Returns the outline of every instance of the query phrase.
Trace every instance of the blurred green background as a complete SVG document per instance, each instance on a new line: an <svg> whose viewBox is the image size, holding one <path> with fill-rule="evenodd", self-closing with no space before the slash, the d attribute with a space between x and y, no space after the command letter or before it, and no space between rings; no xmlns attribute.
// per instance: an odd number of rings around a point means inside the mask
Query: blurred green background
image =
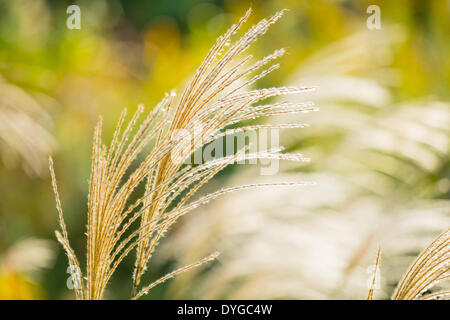
<svg viewBox="0 0 450 320"><path fill-rule="evenodd" d="M172 88L179 88L199 64L216 38L251 6L254 10L248 26L284 8L290 10L251 50L256 56L261 57L280 47L285 47L289 53L281 60L282 67L266 79L259 81L258 86L292 85L319 85L319 93L312 97L322 110L313 117L313 129L286 137L287 148L313 154L313 161L306 167L285 170L303 174L333 171L345 177L366 177L370 182L358 180L363 189L350 195L356 200L363 194L376 194L382 208L400 207L413 201L437 201L444 216L439 224L442 230L448 226L448 201L450 193L449 136L450 62L450 2L441 0L422 1L280 0L254 1L230 0L111 1L3 0L0 4L0 164L0 299L48 299L74 298L66 283L68 278L66 257L55 241L53 233L57 226L57 216L47 168L47 156L53 154L66 221L73 247L83 258L92 132L99 113L104 117L105 136L108 141L117 119L124 106L132 112L140 102L151 108ZM128 259L115 275L108 294L108 298L128 298L133 259ZM176 266L180 255L158 253L155 265L149 269L148 278L155 279ZM378 139L352 139L371 126L402 138L386 138L393 146L388 150L377 145ZM181 297L196 298L208 295L178 291L169 283L155 289L148 297L154 299ZM67 8L72 3L81 7L81 30L69 30L66 26ZM381 30L368 30L366 8L374 3L381 8ZM412 127L409 134L397 135L396 131L411 115L416 120L432 119L421 126ZM238 171L229 170L226 178L231 179ZM337 154L346 156L346 162L334 158ZM300 286L298 297L317 297L303 294ZM191 279L190 287L195 287L197 281ZM225 292L213 297L229 297ZM387 294L394 284L387 284Z"/></svg>

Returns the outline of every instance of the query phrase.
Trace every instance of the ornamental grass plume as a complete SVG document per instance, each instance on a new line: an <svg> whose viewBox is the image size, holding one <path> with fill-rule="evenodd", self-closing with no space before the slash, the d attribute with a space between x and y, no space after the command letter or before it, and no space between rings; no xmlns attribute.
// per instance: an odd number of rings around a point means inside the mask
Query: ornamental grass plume
<svg viewBox="0 0 450 320"><path fill-rule="evenodd" d="M424 249L416 258L409 267L398 284L392 296L392 300L446 300L450 299L450 291L446 290L423 294L428 290L439 283L450 278L450 229L447 230L441 234ZM377 269L379 265L381 249L379 247L376 259L375 266L367 300L373 300L375 288L375 283L377 275Z"/></svg>
<svg viewBox="0 0 450 320"><path fill-rule="evenodd" d="M249 153L246 147L226 156L196 165L187 164L177 158L188 159L194 151L190 141L202 141L194 149L198 149L228 134L224 129L244 120L274 115L314 111L318 110L310 103L297 103L285 102L255 106L253 104L270 97L301 93L314 90L310 87L282 87L252 90L247 88L280 66L275 64L251 77L247 77L284 54L284 49L277 50L264 58L251 64L252 55L240 56L284 14L283 10L253 26L235 42L230 41L251 14L250 8L243 17L216 41L178 99L175 90L168 94L145 118L135 131L139 118L145 109L141 105L125 127L126 110L121 115L109 147L102 142L102 119L100 118L94 132L87 218L87 264L84 273L70 245L58 193L52 158L49 162L61 230L56 232L57 239L65 249L71 267L72 277L76 279L75 294L78 299L102 299L108 283L119 265L128 254L136 248L136 260L133 274L131 299L136 299L147 293L153 287L180 273L187 271L217 257L217 252L185 267L181 267L147 286L141 287L141 280L149 260L163 234L182 216L213 199L230 192L263 187L308 185L308 182L286 182L243 185L220 190L189 202L194 193L227 165L246 159L264 158L277 160L308 161L302 154L284 154L278 149ZM257 130L261 128L302 128L305 124L271 125L243 127L237 130ZM140 184L145 184L145 191L133 203L131 196ZM147 147L151 147L150 151L141 157ZM201 130L196 129L196 124L201 124ZM235 128L230 134L237 133Z"/></svg>
<svg viewBox="0 0 450 320"><path fill-rule="evenodd" d="M450 291L446 290L423 295L427 290L439 283L450 278L450 229L448 229L440 235L426 248L422 251L409 267L399 283L392 297L395 300L410 300L417 299L424 300L443 299L447 300L450 299Z"/></svg>
<svg viewBox="0 0 450 320"><path fill-rule="evenodd" d="M301 64L289 83L307 83L321 87L311 98L318 104L326 106L319 117L311 117L311 128L301 135L291 129L283 136L283 144L293 153L298 147L316 159L311 165L298 171L293 168L289 174L278 179L317 180L317 187L304 189L300 198L295 188L257 190L231 195L197 211L195 215L189 215L160 248L164 258L178 261L180 266L200 258L213 250L221 251L220 263L210 270L192 271L173 280L164 296L173 299L326 299L360 299L368 297L368 284L372 279L368 269L376 253L375 245L379 244L383 250L382 266L373 299L387 299L391 297L396 285L412 260L411 253L419 253L446 226L450 226L450 208L446 186L448 181L445 175L450 147L450 133L448 123L450 115L450 103L426 98L397 102L384 78L378 78L378 71L395 74L395 69L380 62L388 50L394 56L399 45L405 41L403 29L399 27L382 29L376 35L367 30L359 31L320 50ZM252 175L246 170L246 177L242 172L231 177L229 184L264 182L263 177ZM285 117L274 117L266 120L271 123L283 123ZM292 115L290 121L300 122L298 115ZM188 290L193 282L197 290ZM430 291L441 290L437 286Z"/></svg>

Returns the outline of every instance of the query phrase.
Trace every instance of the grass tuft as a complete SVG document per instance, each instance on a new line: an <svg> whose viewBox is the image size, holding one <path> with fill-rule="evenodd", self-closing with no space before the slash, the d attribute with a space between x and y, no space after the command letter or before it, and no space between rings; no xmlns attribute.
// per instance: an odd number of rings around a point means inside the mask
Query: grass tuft
<svg viewBox="0 0 450 320"><path fill-rule="evenodd" d="M56 235L67 254L74 279L79 279L80 283L75 292L78 299L102 299L107 285L116 269L127 255L136 248L136 257L131 298L136 299L147 293L153 287L178 274L199 266L215 258L216 253L172 272L140 290L141 279L147 268L147 264L164 233L181 217L199 206L227 193L250 188L309 185L305 182L291 183L252 184L219 190L192 202L188 202L197 190L228 165L245 158L264 158L305 162L310 160L298 154L282 154L280 149L245 155L246 147L231 155L195 166L186 165L173 159L174 154L181 155L182 160L190 157L193 151L190 140L202 142L197 149L226 135L235 133L241 130L257 130L263 128L295 128L307 126L303 124L268 125L244 127L229 133L222 132L226 127L249 119L282 114L316 111L316 107L311 104L286 102L256 106L254 104L270 97L310 92L314 87L283 87L249 90L250 86L280 66L275 64L251 77L258 70L284 54L284 49L277 50L272 54L250 65L251 55L242 58L243 53L283 15L283 10L251 27L244 35L232 42L233 38L252 12L250 8L244 16L223 35L219 37L179 97L174 90L167 94L159 104L145 116L143 121L138 121L146 109L140 105L125 127L126 110L121 114L109 148L102 142L102 118L100 117L94 132L87 218L87 266L83 275L75 254L70 246L54 173L53 162L50 157L50 168L61 229ZM146 184L145 193L131 204L131 195L142 182ZM148 145L153 148L141 160L137 159ZM198 124L202 125L200 130L196 129Z"/></svg>

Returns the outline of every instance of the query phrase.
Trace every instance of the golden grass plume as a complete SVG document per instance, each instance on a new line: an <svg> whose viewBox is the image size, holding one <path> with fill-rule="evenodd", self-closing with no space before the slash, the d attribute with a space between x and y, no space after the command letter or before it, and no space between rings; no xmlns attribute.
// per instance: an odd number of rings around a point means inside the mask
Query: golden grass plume
<svg viewBox="0 0 450 320"><path fill-rule="evenodd" d="M423 295L426 291L438 283L450 278L450 229L448 229L437 237L428 247L423 250L413 262L404 275L398 285L392 297L395 300L407 300L420 299L424 300L439 299L450 299L450 291L443 291L432 293L427 295Z"/></svg>
<svg viewBox="0 0 450 320"><path fill-rule="evenodd" d="M203 142L196 149L227 134L223 131L226 127L248 119L281 114L316 111L316 107L309 103L297 103L285 102L256 106L254 104L269 97L301 93L314 89L310 87L282 87L252 90L247 89L257 81L279 67L277 63L248 79L250 75L284 54L284 49L277 50L264 58L249 65L253 55L242 57L235 63L236 58L241 55L283 15L283 10L253 26L235 42L230 41L251 14L250 8L244 16L223 35L219 37L178 99L175 91L171 91L145 118L136 131L136 126L145 107L139 106L124 129L126 109L121 115L109 147L102 142L102 121L100 117L94 133L87 219L87 262L85 274L81 269L80 264L69 243L67 230L64 220L51 157L50 168L61 228L61 232L56 231L57 238L65 250L71 267L73 279L78 279L79 285L74 289L78 299L101 299L111 277L124 258L133 250L137 251L131 298L136 299L147 293L151 288L178 274L200 265L217 257L217 253L174 271L140 290L139 286L149 260L164 232L182 216L217 197L230 192L251 188L282 185L307 185L307 182L252 184L223 189L187 203L194 193L227 165L246 158L263 158L308 161L302 154L282 154L280 150L271 150L245 155L246 148L224 157L193 166L173 160L173 153L188 159L192 153L191 140ZM248 126L240 130L267 128L289 128L304 127L303 124ZM133 202L130 198L137 186L146 183L145 193ZM147 146L152 146L151 151L139 158ZM196 124L202 124L202 130L196 130ZM191 132L190 136L179 132Z"/></svg>

